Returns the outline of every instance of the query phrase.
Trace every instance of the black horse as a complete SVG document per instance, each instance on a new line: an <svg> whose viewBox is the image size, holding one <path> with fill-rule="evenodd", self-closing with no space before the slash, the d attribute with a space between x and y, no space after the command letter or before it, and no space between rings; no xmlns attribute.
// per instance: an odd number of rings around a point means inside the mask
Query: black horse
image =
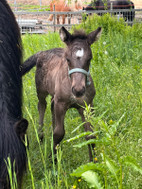
<svg viewBox="0 0 142 189"><path fill-rule="evenodd" d="M22 118L22 80L20 71L20 67L22 59L22 53L21 40L18 26L14 16L9 6L5 0L0 0L0 189L11 189L10 184L7 166L9 159L12 168L11 171L16 173L17 179L19 183L18 188L21 188L21 181L24 169L26 168L26 148L23 141L25 137L24 136L26 132L28 125L27 120Z"/></svg>
<svg viewBox="0 0 142 189"><path fill-rule="evenodd" d="M133 21L135 17L135 12L132 10L136 7L134 7L134 3L132 1L126 0L118 0L114 1L106 0L102 1L104 0L94 0L94 2L93 2L86 7L84 8L83 9L87 11L98 10L110 10L112 5L112 9L118 10L119 9L129 9L129 11L123 12L120 13L124 15L123 16L123 17L125 21ZM114 12L114 14L119 14L119 12L115 11L117 12ZM102 13L97 13L100 15L102 15Z"/></svg>

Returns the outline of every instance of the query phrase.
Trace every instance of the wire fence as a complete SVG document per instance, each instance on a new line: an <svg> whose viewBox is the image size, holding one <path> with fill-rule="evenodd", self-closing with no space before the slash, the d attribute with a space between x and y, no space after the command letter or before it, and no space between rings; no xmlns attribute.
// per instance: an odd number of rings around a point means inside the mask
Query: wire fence
<svg viewBox="0 0 142 189"><path fill-rule="evenodd" d="M104 10L84 11L86 10L71 12L58 12L52 11L54 12L48 11L34 12L20 11L16 11L14 12L18 23L22 34L29 33L36 33L41 34L46 33L50 31L54 31L58 30L59 27L64 26L68 28L68 29L73 25L81 23L83 18L89 16L93 14L97 14L101 16L102 15L106 13L110 13L112 15L116 16L118 20L122 17L125 19L126 23L127 24L131 25L138 22L142 22L142 9L132 9L130 12L130 9L122 9L118 10ZM49 19L52 14L53 21L49 21ZM59 16L59 23L57 23L57 19ZM63 25L63 18L65 18L65 22ZM131 17L132 19L127 19Z"/></svg>

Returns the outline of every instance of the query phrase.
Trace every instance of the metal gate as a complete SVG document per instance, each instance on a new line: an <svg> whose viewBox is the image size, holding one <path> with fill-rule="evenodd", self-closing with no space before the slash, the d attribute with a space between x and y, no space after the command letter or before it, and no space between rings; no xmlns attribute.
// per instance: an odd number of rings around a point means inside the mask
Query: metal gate
<svg viewBox="0 0 142 189"><path fill-rule="evenodd" d="M101 15L106 13L110 13L112 15L116 16L118 20L125 15L127 18L127 14L129 14L130 9L123 9L117 10L119 9L115 10L102 10L96 11L98 10L90 11L84 11L86 10L71 12L58 12L52 11L54 12L48 11L32 12L20 11L16 11L14 12L22 34L29 33L34 34L32 33L38 34L36 33L41 34L46 33L50 31L54 32L60 28L62 26L69 28L74 25L82 22L82 18L85 16L89 16L93 14L96 14ZM130 11L133 11L135 15L135 19L132 21L126 21L127 24L131 25L137 22L141 22L142 20L142 9L134 9ZM66 15L66 20L65 24L62 24L62 15ZM60 17L60 24L57 24L57 15L61 16ZM48 20L51 13L53 16L53 20L51 21Z"/></svg>

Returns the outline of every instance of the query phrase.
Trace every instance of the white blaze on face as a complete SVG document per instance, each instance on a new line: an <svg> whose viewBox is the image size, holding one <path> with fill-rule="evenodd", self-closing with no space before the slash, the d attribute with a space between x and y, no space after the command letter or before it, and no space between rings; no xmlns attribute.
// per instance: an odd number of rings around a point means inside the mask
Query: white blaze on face
<svg viewBox="0 0 142 189"><path fill-rule="evenodd" d="M81 49L76 51L76 56L79 57L83 57L84 53L84 49L82 47Z"/></svg>

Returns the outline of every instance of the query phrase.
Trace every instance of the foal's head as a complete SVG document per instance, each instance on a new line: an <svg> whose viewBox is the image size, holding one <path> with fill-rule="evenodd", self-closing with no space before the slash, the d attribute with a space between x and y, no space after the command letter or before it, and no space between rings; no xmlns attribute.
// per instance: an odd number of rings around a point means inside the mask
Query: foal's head
<svg viewBox="0 0 142 189"><path fill-rule="evenodd" d="M99 37L101 32L101 28L100 27L96 30L88 34L88 35L81 31L75 31L75 33L74 34L70 34L63 26L60 30L60 37L62 41L66 43L67 47L65 52L65 56L68 66L68 71L71 82L72 92L77 98L82 97L85 93L87 85L88 87L91 83L90 78L89 68L91 59L92 59L92 52L90 47L92 43L94 43Z"/></svg>

